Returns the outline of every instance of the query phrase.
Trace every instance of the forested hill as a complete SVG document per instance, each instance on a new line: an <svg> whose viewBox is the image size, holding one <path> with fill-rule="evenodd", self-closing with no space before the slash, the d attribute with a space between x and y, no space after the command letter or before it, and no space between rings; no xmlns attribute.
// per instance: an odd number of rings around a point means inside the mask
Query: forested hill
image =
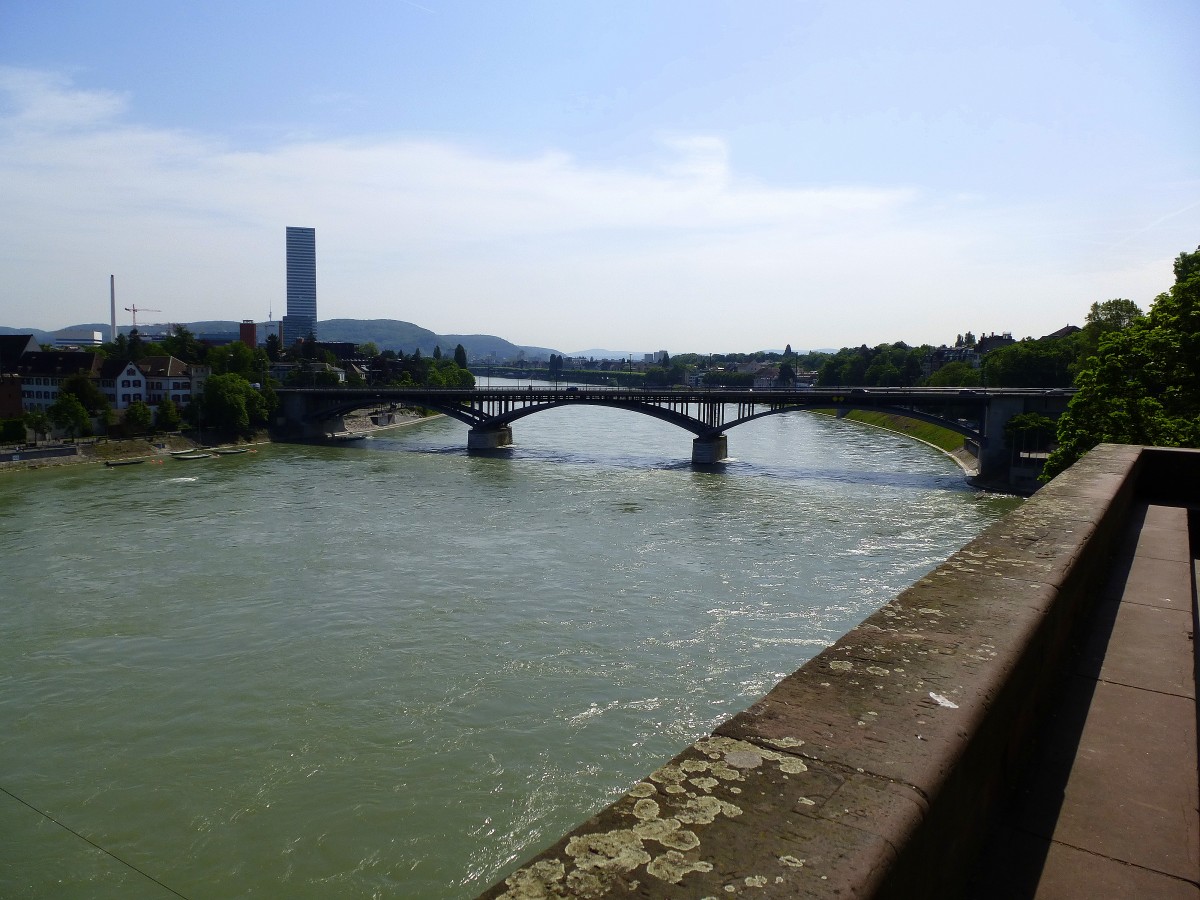
<svg viewBox="0 0 1200 900"><path fill-rule="evenodd" d="M363 320L349 319L333 319L318 322L319 338L324 341L356 343L374 342L380 351L389 349L410 354L418 348L425 355L430 355L438 345L446 355L452 353L456 345L461 342L471 360L486 360L490 355L502 361L515 358L522 352L530 359L545 359L562 351L538 347L516 345L498 336L477 334L467 335L447 334L443 336L409 322L386 319ZM54 331L0 326L0 334L32 334L39 343L52 344L59 336L71 333L100 331L107 337L108 323L86 323L67 327ZM238 332L239 323L234 321L203 321L183 324L195 334ZM152 334L166 329L166 325L143 325L142 331ZM128 333L130 326L120 324L119 331Z"/></svg>

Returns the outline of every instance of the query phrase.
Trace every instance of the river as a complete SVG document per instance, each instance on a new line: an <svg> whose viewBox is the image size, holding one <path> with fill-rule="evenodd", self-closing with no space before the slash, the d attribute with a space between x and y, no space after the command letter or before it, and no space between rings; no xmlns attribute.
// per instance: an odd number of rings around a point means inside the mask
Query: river
<svg viewBox="0 0 1200 900"><path fill-rule="evenodd" d="M337 447L272 445L238 456L107 469L85 465L0 476L0 897L470 898L791 672L1020 501L975 493L947 457L900 436L801 412L768 417L728 432L732 461L719 473L689 466L691 435L651 418L614 410L575 407L538 414L514 423L515 451L502 458L469 457L464 426L442 417Z"/></svg>

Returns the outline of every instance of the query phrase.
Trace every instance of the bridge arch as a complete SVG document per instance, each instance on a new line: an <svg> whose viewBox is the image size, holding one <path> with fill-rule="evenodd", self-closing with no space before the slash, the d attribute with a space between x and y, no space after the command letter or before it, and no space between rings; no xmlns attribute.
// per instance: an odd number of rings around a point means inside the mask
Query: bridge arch
<svg viewBox="0 0 1200 900"><path fill-rule="evenodd" d="M498 449L512 444L512 422L538 412L575 405L606 406L653 417L693 434L693 463L717 462L728 454L726 432L750 421L788 411L821 408L886 412L937 425L967 437L975 444L981 470L998 471L1009 465L1008 452L1001 437L1008 417L1028 410L1056 414L1066 407L1069 392L1022 389L986 390L958 388L826 388L758 391L709 388L630 389L580 386L566 389L530 388L278 388L284 420L296 431L311 436L336 430L341 423L333 421L353 409L402 405L430 409L469 425L468 448L472 450Z"/></svg>
<svg viewBox="0 0 1200 900"><path fill-rule="evenodd" d="M963 424L957 420L953 420L905 407L873 405L869 406L850 403L829 404L825 403L807 403L805 404L791 404L784 406L750 414L725 423L722 429L727 430L750 421L781 413L802 410L833 408L839 412L862 411L881 412L921 421L952 431L977 441L980 436L979 430Z"/></svg>

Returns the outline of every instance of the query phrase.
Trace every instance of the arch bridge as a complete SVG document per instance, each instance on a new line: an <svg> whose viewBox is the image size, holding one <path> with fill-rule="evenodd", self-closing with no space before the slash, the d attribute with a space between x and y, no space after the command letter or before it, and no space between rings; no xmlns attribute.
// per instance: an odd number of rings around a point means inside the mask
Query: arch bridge
<svg viewBox="0 0 1200 900"><path fill-rule="evenodd" d="M652 416L693 433L692 463L714 464L728 456L727 430L765 416L796 410L820 408L837 410L840 415L855 409L888 412L928 422L964 435L977 458L980 477L999 476L1009 462L1002 431L1009 417L1025 412L1038 412L1054 418L1064 410L1072 392L1034 389L834 388L747 390L695 388L638 389L585 386L463 389L366 387L352 388L277 388L286 425L306 438L345 431L342 417L351 411L369 408L421 407L442 413L469 425L468 449L475 452L496 450L512 444L512 422L544 410L570 406L605 406Z"/></svg>

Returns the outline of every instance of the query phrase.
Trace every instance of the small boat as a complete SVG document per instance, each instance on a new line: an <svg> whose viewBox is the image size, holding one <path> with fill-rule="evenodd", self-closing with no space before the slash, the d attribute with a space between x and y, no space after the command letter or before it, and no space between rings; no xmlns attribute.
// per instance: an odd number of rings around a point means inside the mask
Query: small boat
<svg viewBox="0 0 1200 900"><path fill-rule="evenodd" d="M184 453L173 453L172 457L177 460L192 460L212 458L213 454L207 452L193 451L189 451Z"/></svg>
<svg viewBox="0 0 1200 900"><path fill-rule="evenodd" d="M145 459L139 459L105 460L105 467L115 467L141 464L145 462Z"/></svg>
<svg viewBox="0 0 1200 900"><path fill-rule="evenodd" d="M368 437L365 433L344 432L340 433L335 433L330 435L331 440L339 442L348 442L353 441L364 440Z"/></svg>
<svg viewBox="0 0 1200 900"><path fill-rule="evenodd" d="M202 448L187 448L189 449L171 451L170 454L173 457L186 456L195 453L202 452Z"/></svg>
<svg viewBox="0 0 1200 900"><path fill-rule="evenodd" d="M226 448L216 448L213 452L218 455L232 455L245 453L249 452L250 448L240 447L228 447Z"/></svg>

